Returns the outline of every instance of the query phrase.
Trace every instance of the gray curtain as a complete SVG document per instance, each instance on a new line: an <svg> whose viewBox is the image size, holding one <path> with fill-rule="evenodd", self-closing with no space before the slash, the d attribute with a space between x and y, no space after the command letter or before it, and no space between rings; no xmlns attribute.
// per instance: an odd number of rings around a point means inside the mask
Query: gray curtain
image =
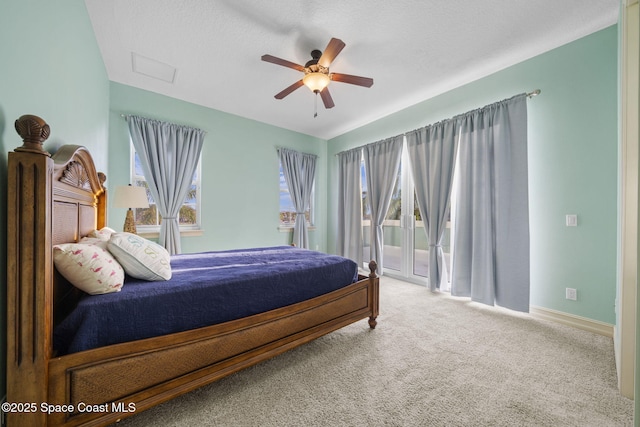
<svg viewBox="0 0 640 427"><path fill-rule="evenodd" d="M362 228L362 199L361 176L360 171L362 156L362 149L358 148L344 152L338 154L338 223L337 250L338 254L351 259L360 265L362 260L363 233Z"/></svg>
<svg viewBox="0 0 640 427"><path fill-rule="evenodd" d="M300 248L309 248L308 229L305 216L305 212L309 207L314 183L317 155L302 153L296 151L284 148L279 148L278 152L283 171L284 176L287 183L292 201L296 210L296 218L294 226L293 239L293 243Z"/></svg>
<svg viewBox="0 0 640 427"><path fill-rule="evenodd" d="M368 197L367 198L371 214L371 240L370 258L378 263L378 271L381 275L384 271L383 254L383 223L388 210L401 159L403 136L401 135L375 143L364 146L363 151L367 184Z"/></svg>
<svg viewBox="0 0 640 427"><path fill-rule="evenodd" d="M445 230L449 212L456 148L455 123L452 119L410 132L406 135L412 175L414 180L416 196L420 212L424 225L429 247L428 256L428 277L430 289L434 291L441 288L441 283L447 283L447 272L441 242Z"/></svg>
<svg viewBox="0 0 640 427"><path fill-rule="evenodd" d="M179 222L179 211L184 202L191 185L193 176L199 160L205 134L202 130L160 121L134 116L127 116L128 125L133 144L140 159L144 174L147 181L150 193L157 205L158 211L162 218L159 239L159 243L167 249L171 255L181 253Z"/></svg>
<svg viewBox="0 0 640 427"><path fill-rule="evenodd" d="M452 270L452 295L469 297L473 300L491 305L495 304L515 310L527 312L529 308L529 238L526 95L522 94L469 113L459 117L460 130L458 174L459 186L454 212L454 254Z"/></svg>

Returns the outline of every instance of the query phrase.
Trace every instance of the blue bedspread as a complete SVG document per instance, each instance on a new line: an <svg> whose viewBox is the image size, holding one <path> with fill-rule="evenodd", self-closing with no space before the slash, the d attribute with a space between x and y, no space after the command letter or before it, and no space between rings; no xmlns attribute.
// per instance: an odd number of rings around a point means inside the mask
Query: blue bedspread
<svg viewBox="0 0 640 427"><path fill-rule="evenodd" d="M75 310L54 330L54 347L58 355L62 355L104 346L183 331L233 320L303 301L335 290L357 281L357 265L353 261L340 257L288 246L177 255L171 258L173 277L170 281L150 282L127 277L121 292L83 297Z"/></svg>

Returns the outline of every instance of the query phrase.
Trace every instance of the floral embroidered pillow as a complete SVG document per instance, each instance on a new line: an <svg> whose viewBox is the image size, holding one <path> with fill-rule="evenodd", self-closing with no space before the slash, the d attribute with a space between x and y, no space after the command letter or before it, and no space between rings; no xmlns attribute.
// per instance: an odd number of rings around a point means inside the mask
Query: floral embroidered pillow
<svg viewBox="0 0 640 427"><path fill-rule="evenodd" d="M83 291L93 295L120 291L124 282L124 270L108 251L96 244L78 243L59 244L53 247L53 255L54 263L58 271L72 284Z"/></svg>

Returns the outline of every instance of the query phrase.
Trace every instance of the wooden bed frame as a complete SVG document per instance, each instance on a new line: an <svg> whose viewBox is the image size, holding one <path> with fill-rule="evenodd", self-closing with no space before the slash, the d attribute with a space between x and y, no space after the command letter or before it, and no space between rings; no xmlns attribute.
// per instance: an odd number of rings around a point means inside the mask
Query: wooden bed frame
<svg viewBox="0 0 640 427"><path fill-rule="evenodd" d="M16 120L16 129L25 143L9 154L8 169L7 314L7 401L10 405L6 415L8 426L86 425L90 426L109 424L289 350L361 319L368 318L370 328L375 328L379 307L379 282L374 261L370 264L371 274L344 288L304 302L245 318L203 328L55 357L52 348L52 333L56 322L72 309L80 293L55 272L52 259L52 245L75 241L106 224L106 204L105 175L97 173L90 153L82 146L63 145L52 157L42 147L49 134L49 127L40 117L27 115Z"/></svg>

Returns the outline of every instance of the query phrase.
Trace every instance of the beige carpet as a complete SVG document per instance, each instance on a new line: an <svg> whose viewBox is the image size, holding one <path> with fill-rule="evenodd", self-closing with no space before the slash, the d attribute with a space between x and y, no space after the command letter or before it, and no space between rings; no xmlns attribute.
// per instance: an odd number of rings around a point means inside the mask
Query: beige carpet
<svg viewBox="0 0 640 427"><path fill-rule="evenodd" d="M377 330L370 331L365 319L297 349L122 421L119 426L553 426L632 426L632 400L621 397L617 391L613 344L610 338L519 314L433 293L420 286L385 278L381 282L381 307Z"/></svg>

